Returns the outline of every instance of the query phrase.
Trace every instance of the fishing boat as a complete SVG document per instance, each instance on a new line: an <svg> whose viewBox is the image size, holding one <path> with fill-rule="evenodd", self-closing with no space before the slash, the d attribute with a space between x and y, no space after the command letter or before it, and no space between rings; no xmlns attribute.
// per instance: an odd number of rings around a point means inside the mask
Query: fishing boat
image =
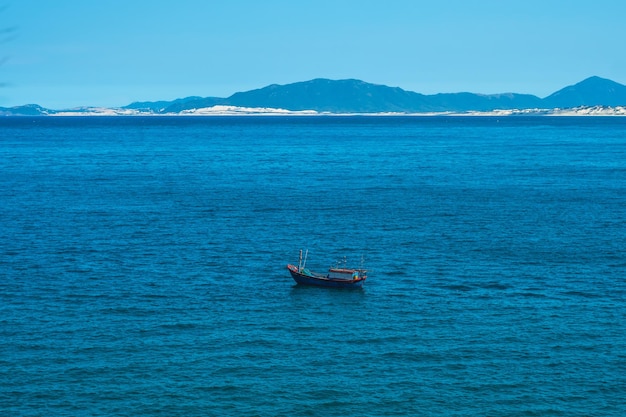
<svg viewBox="0 0 626 417"><path fill-rule="evenodd" d="M306 260L308 253L308 249L303 262L301 250L298 266L288 264L287 268L295 282L300 285L318 286L340 288L361 288L367 277L367 270L360 268L346 268L345 261L343 266L338 265L330 267L327 274L316 273L306 268Z"/></svg>

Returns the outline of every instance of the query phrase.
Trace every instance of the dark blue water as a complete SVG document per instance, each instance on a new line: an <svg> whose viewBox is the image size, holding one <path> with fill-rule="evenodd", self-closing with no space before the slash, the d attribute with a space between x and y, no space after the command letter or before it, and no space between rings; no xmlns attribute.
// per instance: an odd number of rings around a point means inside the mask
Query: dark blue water
<svg viewBox="0 0 626 417"><path fill-rule="evenodd" d="M626 409L626 118L551 118L217 117L207 118L0 118L0 411L7 416L564 416L623 416ZM284 267L308 247L308 268L322 271L343 255L358 265L362 255L370 272L363 290L351 291L296 287Z"/></svg>

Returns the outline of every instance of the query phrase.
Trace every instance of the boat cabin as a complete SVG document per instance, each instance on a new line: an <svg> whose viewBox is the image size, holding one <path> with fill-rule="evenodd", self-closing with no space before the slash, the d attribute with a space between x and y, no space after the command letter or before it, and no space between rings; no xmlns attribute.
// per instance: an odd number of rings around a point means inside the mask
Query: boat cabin
<svg viewBox="0 0 626 417"><path fill-rule="evenodd" d="M357 279L361 274L361 276L365 274L365 271L361 270L354 269L340 268L330 268L329 271L328 278L333 279Z"/></svg>

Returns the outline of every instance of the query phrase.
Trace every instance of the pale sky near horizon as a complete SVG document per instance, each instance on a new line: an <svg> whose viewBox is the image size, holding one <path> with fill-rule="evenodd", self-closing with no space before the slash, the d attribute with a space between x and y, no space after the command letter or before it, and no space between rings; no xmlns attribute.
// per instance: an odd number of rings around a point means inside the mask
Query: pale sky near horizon
<svg viewBox="0 0 626 417"><path fill-rule="evenodd" d="M192 95L225 97L240 91L319 78L342 79L353 78L426 94L467 91L488 94L510 92L534 94L543 97L595 74L626 85L626 1L528 0L521 1L491 0L336 0L298 1L288 0L240 1L188 0L167 1L151 0L7 0L0 14L3 23L0 28L16 28L0 36L0 53L0 108L32 103L55 109L83 106L123 106L134 101L171 100Z"/></svg>

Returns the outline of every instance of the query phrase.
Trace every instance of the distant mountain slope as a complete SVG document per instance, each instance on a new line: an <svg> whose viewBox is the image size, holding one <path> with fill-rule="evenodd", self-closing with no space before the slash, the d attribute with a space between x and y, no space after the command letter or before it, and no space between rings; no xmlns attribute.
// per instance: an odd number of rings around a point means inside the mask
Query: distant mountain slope
<svg viewBox="0 0 626 417"><path fill-rule="evenodd" d="M314 110L322 112L342 113L346 112L355 113L404 112L418 111L428 106L424 95L397 88L367 83L359 80L343 80L313 79L315 80L284 85L271 85L260 89L237 93L226 99L227 104L236 106L249 107L263 107L282 108L292 110Z"/></svg>
<svg viewBox="0 0 626 417"><path fill-rule="evenodd" d="M225 100L224 98L212 97L207 97L203 98L199 97L191 97L189 98L176 100L172 102L167 106L162 109L161 113L177 113L186 110L192 109L212 107L217 105L224 104Z"/></svg>
<svg viewBox="0 0 626 417"><path fill-rule="evenodd" d="M196 96L189 97L183 98L170 101L156 101L134 102L129 105L123 107L124 109L139 110L149 111L160 112L164 111L167 107L178 105L196 100L202 100L202 97Z"/></svg>
<svg viewBox="0 0 626 417"><path fill-rule="evenodd" d="M611 106L617 106L626 105L626 86L604 78L593 76L573 85L564 88L543 99L543 105L547 108L568 108L580 106L594 106L598 105Z"/></svg>
<svg viewBox="0 0 626 417"><path fill-rule="evenodd" d="M46 109L38 105L34 104L27 104L27 105L12 107L10 108L0 107L0 116L36 116L47 115L55 112L52 110Z"/></svg>
<svg viewBox="0 0 626 417"><path fill-rule="evenodd" d="M443 93L427 96L431 104L431 107L437 109L437 111L482 111L536 108L540 107L541 100L538 96L512 93L486 95L464 92L466 93Z"/></svg>
<svg viewBox="0 0 626 417"><path fill-rule="evenodd" d="M488 95L465 92L428 95L404 90L400 88L368 83L360 80L352 79L339 80L319 79L282 85L273 84L259 89L236 93L227 98L211 97L189 97L170 101L136 102L122 108L126 111L115 114L173 114L216 106L234 106L248 108L270 108L294 111L311 110L319 112L338 113L379 113L388 112L407 113L489 111L499 110L571 108L582 106L626 106L626 86L607 79L594 76L562 89L543 99L533 95L509 93ZM58 113L68 114L73 111L59 111L46 109L36 105L28 105L9 108L0 108L0 115L45 115Z"/></svg>
<svg viewBox="0 0 626 417"><path fill-rule="evenodd" d="M343 113L408 112L429 112L506 109L537 107L541 101L538 97L530 95L509 94L487 95L468 93L425 95L404 90L400 88L373 84L354 79L342 80L315 79L310 81L284 85L272 85L261 89L238 93L226 99L227 104L248 107L275 107L293 110L315 110L320 112Z"/></svg>
<svg viewBox="0 0 626 417"><path fill-rule="evenodd" d="M368 83L360 80L351 79L341 80L315 79L313 80L283 85L274 84L263 88L236 93L226 99L207 98L181 101L165 108L163 112L175 112L219 105L227 105L245 107L279 108L296 111L305 110L334 113L367 113L396 112L400 113L462 111L482 111L539 108L544 107L544 101L535 95L509 93L488 95L464 92L427 95L404 90L400 88Z"/></svg>

